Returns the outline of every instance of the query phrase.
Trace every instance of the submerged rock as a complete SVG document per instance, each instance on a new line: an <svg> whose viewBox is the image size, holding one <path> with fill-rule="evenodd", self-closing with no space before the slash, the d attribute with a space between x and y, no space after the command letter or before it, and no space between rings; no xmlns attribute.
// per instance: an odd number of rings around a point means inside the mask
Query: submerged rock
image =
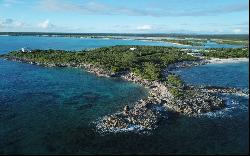
<svg viewBox="0 0 250 156"><path fill-rule="evenodd" d="M145 130L151 130L157 127L159 122L163 119L168 118L167 114L167 110L171 110L178 113L190 116L194 116L219 109L224 108L225 104L223 100L216 96L211 94L220 92L219 93L223 92L232 93L237 91L233 89L229 90L224 88L199 88L192 86L185 86L181 89L184 93L184 96L180 98L174 97L169 90L169 86L159 81L150 81L143 79L128 71L120 73L114 73L104 70L96 65L81 63L56 63L58 64L51 63L47 63L35 62L29 59L19 58L8 58L12 60L18 61L40 65L50 67L58 66L61 67L74 67L83 68L87 70L88 72L96 74L97 76L112 77L110 76L116 77L118 76L128 81L134 82L143 86L149 89L149 95L146 99L140 100L135 103L133 107L125 106L122 111L115 114L106 116L101 119L97 122L97 128L101 131L107 131L112 132L112 131ZM199 60L197 61L185 62L181 62L168 66L165 71L166 76L169 72L169 71L176 68L205 64L204 60ZM95 100L96 96L86 96L85 99Z"/></svg>
<svg viewBox="0 0 250 156"><path fill-rule="evenodd" d="M98 122L97 127L100 131L105 132L112 132L127 131L134 130L136 129L130 127L137 127L136 130L147 130L151 130L157 127L159 121L160 122L162 118L167 118L167 114L165 108L159 105L157 106L147 107L147 105L141 105L141 103L137 103L130 111L126 105L123 112L110 115L104 117L100 120Z"/></svg>
<svg viewBox="0 0 250 156"><path fill-rule="evenodd" d="M130 106L126 105L123 110L123 114L127 115L129 112L129 107Z"/></svg>

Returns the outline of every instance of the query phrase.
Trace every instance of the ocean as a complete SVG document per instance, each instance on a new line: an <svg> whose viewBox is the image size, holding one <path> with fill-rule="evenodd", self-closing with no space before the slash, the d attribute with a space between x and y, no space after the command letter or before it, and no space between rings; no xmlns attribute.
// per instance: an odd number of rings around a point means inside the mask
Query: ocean
<svg viewBox="0 0 250 156"><path fill-rule="evenodd" d="M15 62L0 59L0 154L249 154L249 128L248 97L244 97L236 95L220 95L228 101L226 109L211 113L208 113L196 118L192 117L181 116L177 118L171 118L160 124L158 128L149 134L125 133L110 134L104 135L95 131L93 122L105 115L114 113L120 110L125 106L147 96L147 90L141 86L136 84L124 81L118 78L100 78L81 69L71 68L47 68L34 65ZM79 50L89 48L118 45L148 45L171 46L167 43L126 40L81 39L76 38L21 36L0 36L0 53L6 53L12 50L17 50L23 47L29 47L33 49L50 49ZM211 64L179 70L175 72L182 77L186 83L196 85L204 84L207 85L215 85L248 89L249 87L249 62L244 62L240 63L220 64Z"/></svg>

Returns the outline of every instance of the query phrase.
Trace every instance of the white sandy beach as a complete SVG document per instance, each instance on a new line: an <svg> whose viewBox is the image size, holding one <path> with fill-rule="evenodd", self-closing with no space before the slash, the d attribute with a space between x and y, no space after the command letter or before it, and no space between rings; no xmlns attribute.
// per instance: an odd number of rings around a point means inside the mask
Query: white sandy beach
<svg viewBox="0 0 250 156"><path fill-rule="evenodd" d="M206 60L210 63L216 64L221 63L234 63L245 62L249 62L249 58L230 58L224 59L216 58L212 58L208 60Z"/></svg>

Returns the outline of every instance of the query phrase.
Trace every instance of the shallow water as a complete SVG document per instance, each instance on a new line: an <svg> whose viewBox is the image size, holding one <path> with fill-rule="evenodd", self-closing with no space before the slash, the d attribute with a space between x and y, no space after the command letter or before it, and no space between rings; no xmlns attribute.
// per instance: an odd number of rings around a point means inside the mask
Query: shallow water
<svg viewBox="0 0 250 156"><path fill-rule="evenodd" d="M171 117L160 124L159 128L154 131L150 135L127 133L102 135L96 132L93 126L92 122L105 115L121 110L125 104L129 104L134 102L139 99L147 96L147 91L140 86L117 79L100 78L93 75L82 70L73 68L48 68L27 64L8 61L0 59L0 154L245 154L249 153L249 128L248 98L244 97L223 95L223 98L229 98L227 108L216 112L206 114L198 118L178 117ZM249 89L249 72L248 63L236 63L232 64L212 64L191 68L187 68L176 72L181 75L186 82L192 84L205 84L235 87L245 89ZM0 37L0 44L1 52L6 52L10 50L15 50L25 46L33 48L57 48L69 50L76 48L75 50L97 46L109 46L110 40L101 40L95 39L89 42L84 39L65 38L29 37L10 37L10 41ZM133 43L124 40L124 44Z"/></svg>
<svg viewBox="0 0 250 156"><path fill-rule="evenodd" d="M0 65L1 75L1 87L1 106L0 104L1 114L0 118L1 122L1 135L0 153L5 154L96 154L247 154L249 142L248 98L234 96L229 96L234 102L230 103L225 110L214 113L207 114L198 118L180 117L176 118L172 117L164 122L154 131L149 135L128 133L101 135L95 131L91 122L101 116L106 114L115 112L120 109L123 105L146 95L145 90L139 86L119 80L112 80L103 78L99 78L80 70L67 68L62 69L54 68L45 68L27 64L5 61L1 60ZM239 72L243 78L247 78L248 69ZM208 74L203 76L216 83L218 77L206 77L213 72ZM216 66L205 65L197 68L206 68L211 71ZM200 75L199 70L194 68L197 72L191 72L188 74ZM238 86L247 87L247 84L242 84L240 82ZM231 77L225 80L231 81ZM198 83L197 79L193 84Z"/></svg>
<svg viewBox="0 0 250 156"><path fill-rule="evenodd" d="M180 45L175 44L168 42L147 41L137 40L132 40L112 39L108 39L86 38L80 38L58 37L48 37L28 36L0 36L0 54L7 53L7 52L15 50L19 50L24 47L27 47L31 49L52 49L73 50L81 50L85 49L102 47L120 45L138 45L159 46L165 46L169 47L171 46L176 47L189 48L193 48L192 46ZM240 47L242 46L223 44L218 44L214 42L207 42L204 46L195 48L235 48Z"/></svg>
<svg viewBox="0 0 250 156"><path fill-rule="evenodd" d="M77 129L78 126L82 132L92 122L105 115L121 110L126 104L130 104L146 96L147 92L143 87L135 84L126 82L119 79L110 79L97 77L80 69L68 68L48 68L27 64L0 60L0 137L0 153L26 153L40 151L47 153L46 138L52 138L56 141L62 137L71 134L67 134L67 129Z"/></svg>
<svg viewBox="0 0 250 156"><path fill-rule="evenodd" d="M219 44L215 42L207 41L209 42L206 42L203 46L203 48L240 48L243 46L241 45L237 45L223 44Z"/></svg>
<svg viewBox="0 0 250 156"><path fill-rule="evenodd" d="M109 39L80 38L58 37L48 37L26 36L0 36L0 54L15 50L19 50L24 47L27 47L31 49L53 49L74 50L81 50L85 49L102 47L120 45L142 45L157 46L177 46L175 45L171 43L161 42L146 41L132 40ZM181 47L183 46L178 46L176 47Z"/></svg>

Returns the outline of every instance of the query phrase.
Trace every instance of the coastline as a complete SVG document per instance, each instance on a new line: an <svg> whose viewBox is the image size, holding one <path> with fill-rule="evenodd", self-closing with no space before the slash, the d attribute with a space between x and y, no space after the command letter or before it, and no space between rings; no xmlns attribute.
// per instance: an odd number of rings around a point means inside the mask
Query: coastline
<svg viewBox="0 0 250 156"><path fill-rule="evenodd" d="M211 59L207 59L208 63L212 64L216 64L231 63L236 63L245 62L249 62L249 58L224 58L226 59L218 58L209 58Z"/></svg>
<svg viewBox="0 0 250 156"><path fill-rule="evenodd" d="M183 44L175 42L162 41L168 43L169 43L180 46L188 46L188 47L192 45Z"/></svg>
<svg viewBox="0 0 250 156"><path fill-rule="evenodd" d="M50 63L41 63L26 59L10 58L6 58L9 60L28 63L42 66L51 67L69 67L82 68L89 72L102 77L119 77L127 81L133 82L139 84L143 86L149 90L149 96L143 99L136 101L130 109L127 105L122 111L109 115L103 117L99 120L94 122L98 131L101 132L115 132L134 131L138 131L151 130L157 128L159 122L167 118L168 118L168 112L171 111L176 113L185 115L190 116L197 116L201 114L224 108L226 103L221 99L207 92L200 92L200 90L194 87L186 87L185 93L188 94L182 99L175 98L170 92L168 86L159 81L149 81L141 78L130 72L124 72L119 74L106 71L101 68L91 64L83 63L78 64L74 64L66 63L68 64L56 63L58 64ZM198 60L200 61L179 62L175 64L165 72L171 72L171 70L181 67L188 67L208 63L203 60Z"/></svg>

